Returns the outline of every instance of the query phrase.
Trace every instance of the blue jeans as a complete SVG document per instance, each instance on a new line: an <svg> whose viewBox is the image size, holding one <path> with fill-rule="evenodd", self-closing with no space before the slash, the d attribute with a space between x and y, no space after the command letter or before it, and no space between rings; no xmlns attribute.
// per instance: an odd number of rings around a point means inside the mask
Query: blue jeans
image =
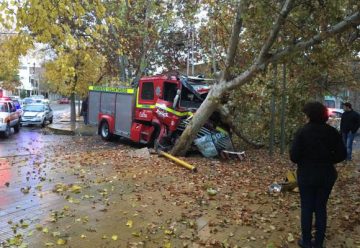
<svg viewBox="0 0 360 248"><path fill-rule="evenodd" d="M353 142L355 135L355 133L352 133L350 130L348 133L342 132L342 135L343 141L346 147L347 151L347 156L346 160L350 161L351 159L352 161L352 150Z"/></svg>

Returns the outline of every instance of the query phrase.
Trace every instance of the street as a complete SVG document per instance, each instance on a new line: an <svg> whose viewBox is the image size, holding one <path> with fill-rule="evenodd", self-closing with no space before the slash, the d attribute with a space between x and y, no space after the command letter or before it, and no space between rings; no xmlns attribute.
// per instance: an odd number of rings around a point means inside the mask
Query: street
<svg viewBox="0 0 360 248"><path fill-rule="evenodd" d="M199 173L193 173L153 154L144 156L139 147L123 141L105 142L97 136L82 137L76 136L55 135L48 128L32 127L22 127L20 132L0 141L0 247L49 247L53 246L76 247L249 247L297 247L296 240L299 236L299 198L297 193L291 192L274 195L268 194L268 186L275 181L281 181L289 167L288 160L280 157L270 158L262 151L249 151L246 155L250 158L245 161L226 161L205 159L199 156L184 158L190 163L198 167ZM339 179L330 198L329 209L328 247L360 247L359 193L359 177L351 171L355 168L350 166L340 168ZM67 113L69 105L54 105L55 116L54 123ZM210 188L215 194L208 194Z"/></svg>
<svg viewBox="0 0 360 248"><path fill-rule="evenodd" d="M86 142L82 142L82 138L78 137L57 135L52 134L48 129L35 126L23 127L18 134L12 134L9 139L0 141L0 243L0 248L7 239L11 245L18 244L18 240L27 237L31 240L29 247L37 247L46 246L45 243L37 239L35 234L32 240L31 230L36 230L34 223L40 224L47 221L53 210L57 208L63 208L65 204L70 204L57 194L52 193L53 188L55 183L70 184L78 181L79 171L75 173L75 167L79 168L79 164L84 158L78 157L91 147L96 149L96 145ZM54 112L54 122L59 121L62 116L67 113L69 109L69 105L52 105ZM28 231L24 228L29 225ZM16 235L23 233L21 237ZM65 163L63 162L70 162L71 165ZM71 157L71 162L67 160Z"/></svg>
<svg viewBox="0 0 360 248"><path fill-rule="evenodd" d="M21 130L18 134L14 134L14 130L12 128L12 135L7 139L0 139L0 157L5 157L20 156L31 155L31 151L39 151L49 144L54 143L58 140L58 136L53 136L45 135L49 131L38 126L27 126L21 128ZM50 106L53 108L54 118L54 122L59 122L63 115L69 112L71 106L62 104L54 104Z"/></svg>

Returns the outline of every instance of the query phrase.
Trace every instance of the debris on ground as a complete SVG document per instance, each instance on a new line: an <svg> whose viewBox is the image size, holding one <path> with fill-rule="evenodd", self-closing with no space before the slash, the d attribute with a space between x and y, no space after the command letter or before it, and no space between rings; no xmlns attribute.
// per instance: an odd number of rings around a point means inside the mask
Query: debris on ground
<svg viewBox="0 0 360 248"><path fill-rule="evenodd" d="M145 147L145 148L138 149L131 151L129 155L131 158L135 158L150 159L150 153L149 149Z"/></svg>

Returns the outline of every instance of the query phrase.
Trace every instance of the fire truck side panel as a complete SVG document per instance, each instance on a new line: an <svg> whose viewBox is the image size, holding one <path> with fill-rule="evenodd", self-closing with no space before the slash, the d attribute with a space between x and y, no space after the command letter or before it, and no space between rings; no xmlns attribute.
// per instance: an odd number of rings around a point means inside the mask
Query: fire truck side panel
<svg viewBox="0 0 360 248"><path fill-rule="evenodd" d="M125 137L130 138L130 134L131 130L132 122L134 118L134 114L135 98L136 94L123 94L117 93L116 96L116 104L115 125L115 134L117 134Z"/></svg>
<svg viewBox="0 0 360 248"><path fill-rule="evenodd" d="M89 86L89 120L90 124L97 125L100 127L101 122L105 120L109 126L109 133L119 135L125 137L130 138L131 125L134 117L135 97L136 97L135 90L131 88L117 88L111 87L93 86Z"/></svg>
<svg viewBox="0 0 360 248"><path fill-rule="evenodd" d="M115 103L116 93L107 92L103 92L101 96L100 112L103 114L109 115L111 116L115 116Z"/></svg>
<svg viewBox="0 0 360 248"><path fill-rule="evenodd" d="M98 116L100 108L100 102L101 92L91 91L89 91L89 105L88 109L90 110L88 113L89 124L94 125L98 125Z"/></svg>

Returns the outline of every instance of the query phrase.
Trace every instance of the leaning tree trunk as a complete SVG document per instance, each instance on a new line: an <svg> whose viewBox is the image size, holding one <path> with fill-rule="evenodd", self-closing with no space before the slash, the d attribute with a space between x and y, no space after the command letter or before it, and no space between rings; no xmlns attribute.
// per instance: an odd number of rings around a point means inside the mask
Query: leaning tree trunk
<svg viewBox="0 0 360 248"><path fill-rule="evenodd" d="M355 25L360 25L360 12L358 11L336 24L306 40L295 43L281 49L270 52L271 49L278 36L280 30L293 6L294 0L286 0L269 34L253 64L245 71L233 79L229 75L230 69L233 64L233 60L236 51L236 47L238 43L241 25L241 20L240 15L241 11L239 5L235 22L233 28L228 50L226 67L224 71L222 79L216 84L211 89L208 96L202 104L172 150L173 155L184 155L189 148L197 133L213 112L217 109L219 101L224 94L247 83L270 63L274 63L287 56L292 53L306 49L315 45L320 44L325 40L335 35L343 32Z"/></svg>
<svg viewBox="0 0 360 248"><path fill-rule="evenodd" d="M197 134L200 129L206 122L213 112L217 109L219 100L221 95L215 94L215 90L211 90L208 96L205 100L201 105L194 116L194 118L186 128L176 143L174 147L171 152L172 154L177 155L184 156L190 147L192 142L195 138Z"/></svg>

